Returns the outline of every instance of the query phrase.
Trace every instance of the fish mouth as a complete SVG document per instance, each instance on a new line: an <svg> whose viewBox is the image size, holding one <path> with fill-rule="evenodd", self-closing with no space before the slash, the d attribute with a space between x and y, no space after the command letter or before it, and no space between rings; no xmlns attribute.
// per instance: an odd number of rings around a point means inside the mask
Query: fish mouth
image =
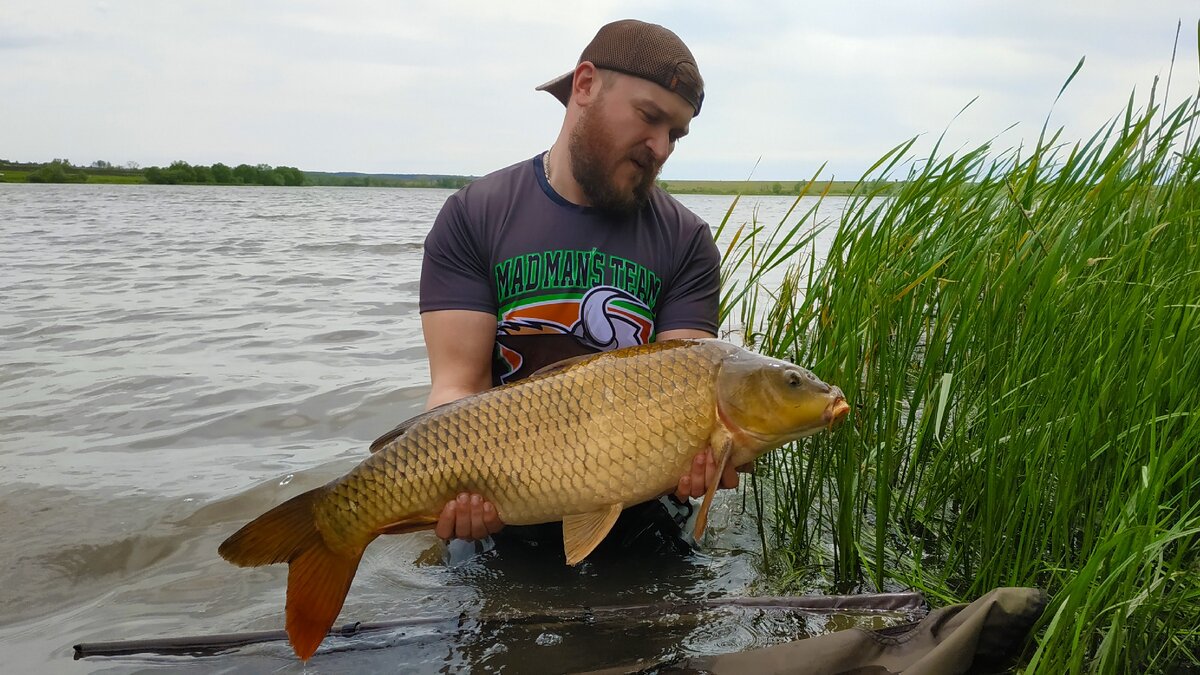
<svg viewBox="0 0 1200 675"><path fill-rule="evenodd" d="M839 387L833 387L831 392L834 397L831 403L827 406L822 415L824 426L829 429L832 429L842 421L850 411L850 407Z"/></svg>

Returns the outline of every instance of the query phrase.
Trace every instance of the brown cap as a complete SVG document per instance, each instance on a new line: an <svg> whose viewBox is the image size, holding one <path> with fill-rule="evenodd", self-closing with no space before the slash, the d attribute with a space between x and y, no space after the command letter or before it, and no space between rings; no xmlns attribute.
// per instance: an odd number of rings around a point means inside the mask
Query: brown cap
<svg viewBox="0 0 1200 675"><path fill-rule="evenodd" d="M583 51L577 64L588 60L598 68L616 71L649 80L679 95L695 109L694 116L699 114L704 97L703 82L694 58L688 48L676 34L660 25L629 19L609 23L602 27ZM571 94L574 69L535 88L551 93L566 106Z"/></svg>

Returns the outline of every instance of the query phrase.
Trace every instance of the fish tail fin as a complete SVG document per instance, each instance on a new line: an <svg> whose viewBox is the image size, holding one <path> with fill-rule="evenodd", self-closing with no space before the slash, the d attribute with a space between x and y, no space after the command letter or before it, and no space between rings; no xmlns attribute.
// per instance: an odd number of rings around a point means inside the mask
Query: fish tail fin
<svg viewBox="0 0 1200 675"><path fill-rule="evenodd" d="M321 487L295 497L263 514L243 527L220 545L219 554L231 563L241 566L256 566L285 562L289 564L286 610L286 629L295 653L303 660L310 658L325 637L341 609L364 550L374 535L347 554L330 548L317 526L312 507L327 491L328 487Z"/></svg>
<svg viewBox="0 0 1200 675"><path fill-rule="evenodd" d="M342 607L362 556L365 545L351 555L340 555L322 544L303 552L289 564L286 610L286 629L294 651L300 659L306 660L313 655L333 624Z"/></svg>

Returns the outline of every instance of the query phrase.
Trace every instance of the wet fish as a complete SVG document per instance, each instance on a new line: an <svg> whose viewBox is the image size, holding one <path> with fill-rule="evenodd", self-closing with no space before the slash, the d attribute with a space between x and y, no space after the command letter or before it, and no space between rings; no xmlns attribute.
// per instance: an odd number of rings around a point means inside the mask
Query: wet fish
<svg viewBox="0 0 1200 675"><path fill-rule="evenodd" d="M769 450L833 425L850 410L840 389L823 382L808 370L713 339L670 341L577 357L554 365L525 380L452 402L410 419L371 444L372 455L345 476L289 500L248 523L220 545L219 554L240 567L289 563L285 627L297 656L306 660L316 651L341 608L365 547L378 536L432 529L444 505L462 491L478 493L491 501L503 521L514 526L562 520L566 561L572 566L585 558L605 537L623 508L672 491L697 454L712 446L720 473L726 463L745 464ZM702 533L716 485L709 484L696 522L696 537Z"/></svg>

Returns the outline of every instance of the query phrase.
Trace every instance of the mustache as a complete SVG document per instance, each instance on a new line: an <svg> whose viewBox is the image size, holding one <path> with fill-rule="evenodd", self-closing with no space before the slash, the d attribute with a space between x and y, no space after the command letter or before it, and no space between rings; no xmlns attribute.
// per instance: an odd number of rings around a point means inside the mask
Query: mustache
<svg viewBox="0 0 1200 675"><path fill-rule="evenodd" d="M637 162L651 172L656 173L659 167L655 157L649 149L642 147L633 151L629 154L629 158Z"/></svg>

